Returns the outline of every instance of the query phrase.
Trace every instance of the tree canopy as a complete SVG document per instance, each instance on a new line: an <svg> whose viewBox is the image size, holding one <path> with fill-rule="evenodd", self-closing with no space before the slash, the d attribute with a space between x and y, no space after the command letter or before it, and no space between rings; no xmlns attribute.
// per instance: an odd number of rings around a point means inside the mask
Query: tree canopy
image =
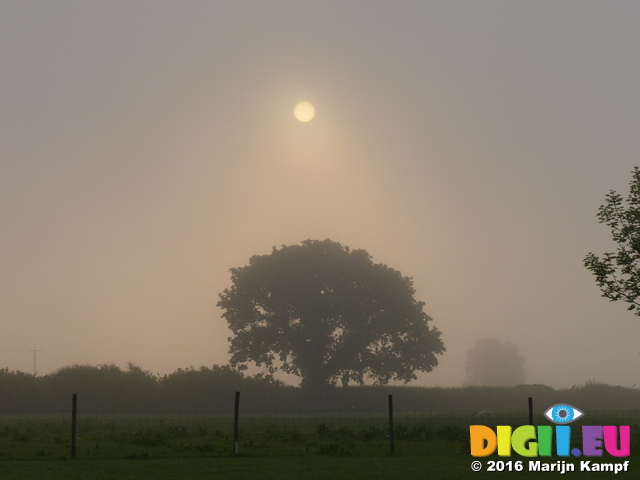
<svg viewBox="0 0 640 480"><path fill-rule="evenodd" d="M445 351L438 329L429 327L430 318L423 310L424 302L416 301L412 279L383 264L374 264L370 255L364 250L354 250L328 239L323 241L307 240L298 245L274 247L271 254L253 256L247 266L230 269L232 286L220 294L219 305L234 336L230 338L231 365L245 368L250 361L272 374L278 370L301 377L303 387L320 388L341 381L345 387L351 380L362 385L366 376L378 384L386 384L392 379L408 382L416 378L415 371L430 372L438 363L436 356Z"/></svg>
<svg viewBox="0 0 640 480"><path fill-rule="evenodd" d="M584 259L584 265L595 275L597 284L602 292L602 296L613 301L620 300L629 304L628 310L635 311L635 315L640 316L640 256L640 169L635 166L630 184L630 193L625 202L621 196L612 190L606 196L606 203L599 208L598 219L610 228L613 240L618 246L616 253L606 252L601 258L590 252Z"/></svg>

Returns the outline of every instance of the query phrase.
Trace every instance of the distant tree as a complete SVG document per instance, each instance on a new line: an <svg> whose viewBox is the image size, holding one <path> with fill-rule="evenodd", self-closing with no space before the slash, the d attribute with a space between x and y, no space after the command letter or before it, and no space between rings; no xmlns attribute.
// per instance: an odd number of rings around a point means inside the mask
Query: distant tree
<svg viewBox="0 0 640 480"><path fill-rule="evenodd" d="M66 407L73 393L77 393L85 409L92 410L130 411L153 409L158 385L158 378L150 372L146 371L134 364L128 363L127 369L123 370L114 364L105 364L96 366L88 365L73 365L64 367L44 377L45 382L51 387L56 408Z"/></svg>
<svg viewBox="0 0 640 480"><path fill-rule="evenodd" d="M600 223L604 223L610 228L613 240L618 246L616 253L605 252L601 258L590 252L584 259L584 265L595 275L597 284L602 292L602 296L612 301L620 300L629 304L628 309L639 316L640 296L640 169L635 166L630 184L630 193L625 203L622 197L613 190L606 195L606 203L599 208L598 216Z"/></svg>
<svg viewBox="0 0 640 480"><path fill-rule="evenodd" d="M50 392L46 391L42 386L42 381L43 377L38 377L32 374L19 371L11 371L7 368L0 368L0 412L21 411L37 408L47 400Z"/></svg>
<svg viewBox="0 0 640 480"><path fill-rule="evenodd" d="M203 366L197 369L191 366L185 369L180 368L174 372L161 378L162 402L163 408L171 410L195 410L226 409L232 405L235 391L241 391L244 397L243 402L244 408L265 408L265 404L274 397L273 391L285 385L281 382L265 375L247 376L242 372L227 365L221 366L213 365L213 369ZM271 401L272 408L276 405Z"/></svg>
<svg viewBox="0 0 640 480"><path fill-rule="evenodd" d="M415 301L412 279L383 264L374 264L366 250L352 250L328 239L323 241L307 240L298 245L275 247L270 255L252 256L248 266L231 269L232 286L220 294L219 306L225 310L223 314L234 336L230 338L231 365L243 368L250 362L263 367L271 374L278 370L301 377L301 386L314 389L335 384L339 379L345 387L351 380L363 385L365 376L373 379L376 384L386 384L392 379L407 382L416 378L415 371L431 371L438 363L435 355L445 352L438 329L428 327L431 319L423 310L424 302Z"/></svg>
<svg viewBox="0 0 640 480"><path fill-rule="evenodd" d="M477 341L474 347L468 351L466 368L467 372L467 385L494 386L512 386L524 383L524 368L525 358L519 354L517 346L509 342L503 342L497 338L484 338Z"/></svg>

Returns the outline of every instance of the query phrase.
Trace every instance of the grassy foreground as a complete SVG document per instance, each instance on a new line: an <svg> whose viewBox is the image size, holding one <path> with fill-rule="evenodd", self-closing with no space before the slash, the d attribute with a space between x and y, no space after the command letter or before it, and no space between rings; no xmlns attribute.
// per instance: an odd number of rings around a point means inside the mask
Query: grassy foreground
<svg viewBox="0 0 640 480"><path fill-rule="evenodd" d="M473 457L461 455L435 455L431 456L363 457L317 457L313 456L212 458L124 460L52 460L0 461L0 477L4 480L28 480L32 479L69 480L91 479L104 480L153 479L225 480L314 479L400 479L405 480L426 478L443 480L502 478L548 479L561 474L557 472L532 473L527 471L519 472L473 472L470 467ZM631 456L631 467L628 472L623 472L618 475L608 472L568 472L569 478L638 478L639 469Z"/></svg>

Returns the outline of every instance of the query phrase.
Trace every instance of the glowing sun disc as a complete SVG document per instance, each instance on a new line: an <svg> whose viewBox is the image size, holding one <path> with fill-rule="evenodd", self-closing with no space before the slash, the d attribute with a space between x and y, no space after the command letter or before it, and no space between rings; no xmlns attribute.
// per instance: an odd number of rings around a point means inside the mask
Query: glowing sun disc
<svg viewBox="0 0 640 480"><path fill-rule="evenodd" d="M304 101L297 104L294 109L294 114L295 118L301 122L307 122L313 119L315 114L315 110L312 104L306 101Z"/></svg>

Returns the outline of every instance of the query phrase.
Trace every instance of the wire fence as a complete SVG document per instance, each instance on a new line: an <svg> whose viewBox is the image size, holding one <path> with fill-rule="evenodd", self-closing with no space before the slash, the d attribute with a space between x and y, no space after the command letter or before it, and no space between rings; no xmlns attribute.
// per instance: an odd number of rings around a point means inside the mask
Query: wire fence
<svg viewBox="0 0 640 480"><path fill-rule="evenodd" d="M82 458L125 458L213 456L233 455L234 451L234 410L202 412L77 412L77 457ZM258 455L322 454L329 455L383 455L389 453L389 412L385 410L367 411L239 411L239 446L241 454ZM479 417L476 411L394 411L393 435L398 453L425 454L437 452L468 453L468 425L482 424L488 426L511 425L514 429L529 422L529 412L525 410L486 413ZM69 458L71 450L71 413L67 412L0 413L0 459ZM601 411L589 413L571 425L632 425L632 431L640 431L640 412ZM549 424L541 411L533 411L534 424Z"/></svg>

